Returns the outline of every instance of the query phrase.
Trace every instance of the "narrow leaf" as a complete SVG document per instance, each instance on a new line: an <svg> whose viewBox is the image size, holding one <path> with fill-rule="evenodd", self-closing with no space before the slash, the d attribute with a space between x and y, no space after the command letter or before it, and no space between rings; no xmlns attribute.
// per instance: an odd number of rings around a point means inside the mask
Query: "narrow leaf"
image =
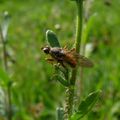
<svg viewBox="0 0 120 120"><path fill-rule="evenodd" d="M5 41L8 39L6 39L7 37L7 33L10 21L10 16L6 10L3 15L3 21L1 25L1 30L4 42Z"/></svg>
<svg viewBox="0 0 120 120"><path fill-rule="evenodd" d="M63 77L59 75L55 75L54 77L53 75L54 79L55 79L61 83L63 85L67 87L69 86L69 84Z"/></svg>
<svg viewBox="0 0 120 120"><path fill-rule="evenodd" d="M94 14L90 17L88 21L84 27L83 34L82 43L85 44L87 42L89 33L90 33L91 28L94 24L94 21L97 15L96 13Z"/></svg>

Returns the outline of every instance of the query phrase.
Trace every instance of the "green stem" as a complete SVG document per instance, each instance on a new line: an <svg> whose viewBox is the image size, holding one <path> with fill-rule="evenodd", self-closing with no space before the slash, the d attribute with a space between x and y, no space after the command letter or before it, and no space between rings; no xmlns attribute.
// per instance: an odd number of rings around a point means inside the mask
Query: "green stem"
<svg viewBox="0 0 120 120"><path fill-rule="evenodd" d="M75 3L77 3L77 10L78 10L77 14L78 12L77 17L77 21L76 28L77 26L76 31L76 39L75 43L76 53L79 53L80 52L80 48L82 36L82 20L83 6L83 0L79 0ZM72 73L71 80L70 80L72 85L75 86L77 72L77 68L76 68L74 69L73 69Z"/></svg>
<svg viewBox="0 0 120 120"><path fill-rule="evenodd" d="M72 74L70 80L70 86L68 87L66 93L67 91L66 95L67 93L67 97L66 106L67 106L65 110L65 112L68 112L64 114L68 115L67 119L68 118L69 119L72 114L73 110L74 100L74 89L76 80L77 72L77 66L76 68L72 70ZM80 48L82 36L82 20L83 6L83 0L76 0L77 10L77 17L76 32L76 39L75 43L76 53L79 53L80 52Z"/></svg>
<svg viewBox="0 0 120 120"><path fill-rule="evenodd" d="M11 85L8 85L8 89L7 87L8 92L7 90L8 96L8 120L12 120L12 107L11 94Z"/></svg>
<svg viewBox="0 0 120 120"><path fill-rule="evenodd" d="M76 43L75 41L76 52L79 53L80 49L81 40L82 36L81 38L82 34L82 24L83 10L83 0L77 0L76 4L77 2L77 11L78 9L77 17L77 21L76 28L77 26L76 33Z"/></svg>
<svg viewBox="0 0 120 120"><path fill-rule="evenodd" d="M6 41L4 39L1 26L0 27L0 33L3 46L3 58L5 71L7 71L8 67L7 62L7 58L6 45Z"/></svg>
<svg viewBox="0 0 120 120"><path fill-rule="evenodd" d="M8 71L8 66L7 55L7 51L6 46L7 48L6 44L6 40L4 39L1 26L0 27L0 33L3 46L3 54L4 68L7 73ZM8 119L8 120L12 120L12 109L11 96L11 85L7 85L7 92L6 90L7 94L8 103L7 106L8 104L6 112L7 110L8 113L8 117L7 115ZM10 81L9 80L9 82L10 82ZM8 82L8 84L9 84L9 83ZM6 100L5 99L5 101L6 101Z"/></svg>

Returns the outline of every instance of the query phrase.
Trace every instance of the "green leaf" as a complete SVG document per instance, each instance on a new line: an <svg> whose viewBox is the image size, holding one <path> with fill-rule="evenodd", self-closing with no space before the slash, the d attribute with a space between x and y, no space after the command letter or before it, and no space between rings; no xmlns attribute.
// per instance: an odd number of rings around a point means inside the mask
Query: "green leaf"
<svg viewBox="0 0 120 120"><path fill-rule="evenodd" d="M60 47L60 44L56 35L53 31L49 30L47 30L46 34L46 38L51 47Z"/></svg>
<svg viewBox="0 0 120 120"><path fill-rule="evenodd" d="M71 116L70 120L79 120L83 117L92 109L99 97L101 92L101 90L99 90L94 92L93 92L88 95L86 99L81 102L79 106L77 111Z"/></svg>
<svg viewBox="0 0 120 120"><path fill-rule="evenodd" d="M2 69L0 69L0 84L2 85L6 85L4 86L8 85L10 79L6 72Z"/></svg>

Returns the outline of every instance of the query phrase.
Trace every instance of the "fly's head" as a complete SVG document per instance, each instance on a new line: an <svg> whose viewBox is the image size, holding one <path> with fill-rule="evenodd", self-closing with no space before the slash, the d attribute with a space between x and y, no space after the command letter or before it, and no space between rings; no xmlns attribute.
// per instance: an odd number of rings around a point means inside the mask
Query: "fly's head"
<svg viewBox="0 0 120 120"><path fill-rule="evenodd" d="M40 48L45 52L43 53L49 54L50 52L50 47L47 46L47 47Z"/></svg>

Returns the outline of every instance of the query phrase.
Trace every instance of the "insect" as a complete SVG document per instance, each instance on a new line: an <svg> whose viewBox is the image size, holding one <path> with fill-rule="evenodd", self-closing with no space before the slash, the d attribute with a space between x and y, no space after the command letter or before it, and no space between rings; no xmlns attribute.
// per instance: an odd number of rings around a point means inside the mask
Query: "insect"
<svg viewBox="0 0 120 120"><path fill-rule="evenodd" d="M44 52L45 53L50 55L52 57L47 59L49 61L53 61L59 63L64 67L66 67L66 65L68 65L73 68L74 68L78 65L82 66L83 67L93 67L93 63L87 58L81 55L77 54L74 48L70 50L69 50L65 48L53 47L45 46L47 47L43 47L42 49Z"/></svg>

